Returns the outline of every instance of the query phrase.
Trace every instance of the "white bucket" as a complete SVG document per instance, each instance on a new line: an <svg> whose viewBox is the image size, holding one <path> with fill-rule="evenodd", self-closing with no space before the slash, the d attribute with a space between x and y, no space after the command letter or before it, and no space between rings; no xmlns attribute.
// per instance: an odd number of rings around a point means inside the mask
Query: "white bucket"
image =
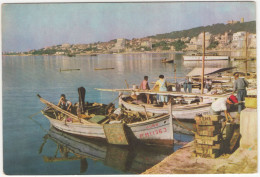
<svg viewBox="0 0 260 177"><path fill-rule="evenodd" d="M133 89L138 89L138 86L134 84L133 87Z"/></svg>

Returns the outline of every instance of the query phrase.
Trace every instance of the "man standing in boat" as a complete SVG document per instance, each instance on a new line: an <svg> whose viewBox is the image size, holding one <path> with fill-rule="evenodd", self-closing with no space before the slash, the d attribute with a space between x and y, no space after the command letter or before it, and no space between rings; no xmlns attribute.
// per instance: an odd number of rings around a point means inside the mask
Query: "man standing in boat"
<svg viewBox="0 0 260 177"><path fill-rule="evenodd" d="M228 108L229 108L231 104L235 104L239 102L238 101L237 98L233 95L231 95L231 96L227 98L227 97L218 98L215 102L212 103L210 110L210 114L215 115L220 115L222 111L223 113L224 111L225 115L226 121L232 121L232 118L229 112L228 113Z"/></svg>
<svg viewBox="0 0 260 177"><path fill-rule="evenodd" d="M165 79L164 80L164 75L160 75L159 78L155 84L152 90L154 90L156 86L159 86L159 91L167 91L167 83ZM168 101L168 96L160 95L159 98L159 102L161 102L165 104L166 106Z"/></svg>
<svg viewBox="0 0 260 177"><path fill-rule="evenodd" d="M143 90L150 90L150 88L148 82L148 76L144 76L144 79L140 85L140 89ZM146 96L147 104L151 103L150 102L150 94L145 94Z"/></svg>
<svg viewBox="0 0 260 177"><path fill-rule="evenodd" d="M243 78L239 78L239 73L237 72L235 73L234 74L234 78L235 78L233 90L233 95L237 90L237 97L239 102L238 107L238 114L240 114L240 111L241 113L243 107L243 103L240 103L245 100L245 98L247 95L246 87L248 87L249 83L248 81Z"/></svg>
<svg viewBox="0 0 260 177"><path fill-rule="evenodd" d="M61 96L59 102L57 106L58 106L63 109L67 111L71 112L71 108L72 104L69 100L66 100L66 98L65 94L61 94Z"/></svg>
<svg viewBox="0 0 260 177"><path fill-rule="evenodd" d="M188 92L191 93L192 91L192 83L189 77L186 77L186 78L183 85L185 93L187 92L187 88L188 90Z"/></svg>

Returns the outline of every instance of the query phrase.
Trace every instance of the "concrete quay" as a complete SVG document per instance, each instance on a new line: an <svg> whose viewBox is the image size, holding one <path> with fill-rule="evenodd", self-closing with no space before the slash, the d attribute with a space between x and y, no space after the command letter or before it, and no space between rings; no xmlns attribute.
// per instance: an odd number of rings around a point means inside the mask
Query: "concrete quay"
<svg viewBox="0 0 260 177"><path fill-rule="evenodd" d="M141 174L257 174L258 159L257 155L258 151L257 144L257 111L258 110L254 109L247 108L241 112L240 119L240 136L241 134L240 144L239 148L231 154L224 154L217 158L206 158L196 157L193 155L194 147L194 140L181 148L172 154L156 165Z"/></svg>

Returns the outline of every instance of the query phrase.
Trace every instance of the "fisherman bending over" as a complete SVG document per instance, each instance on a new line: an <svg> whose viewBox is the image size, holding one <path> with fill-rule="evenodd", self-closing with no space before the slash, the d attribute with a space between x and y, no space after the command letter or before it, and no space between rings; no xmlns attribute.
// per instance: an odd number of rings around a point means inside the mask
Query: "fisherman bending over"
<svg viewBox="0 0 260 177"><path fill-rule="evenodd" d="M61 94L61 96L59 102L57 106L58 106L64 110L71 112L71 108L72 104L69 100L66 100L66 98L65 94Z"/></svg>
<svg viewBox="0 0 260 177"><path fill-rule="evenodd" d="M229 112L228 113L228 108L230 108L230 105L233 104L238 103L238 102L237 98L233 95L231 95L231 96L227 98L228 97L219 98L214 102L212 104L210 109L210 113L213 115L220 115L224 110L226 121L232 121L232 118Z"/></svg>

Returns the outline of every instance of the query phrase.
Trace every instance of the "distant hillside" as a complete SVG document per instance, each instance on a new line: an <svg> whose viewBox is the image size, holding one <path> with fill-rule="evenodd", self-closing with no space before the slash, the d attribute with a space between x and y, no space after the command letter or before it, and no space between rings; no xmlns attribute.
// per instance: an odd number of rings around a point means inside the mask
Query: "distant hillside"
<svg viewBox="0 0 260 177"><path fill-rule="evenodd" d="M204 32L209 32L214 35L219 34L223 34L231 30L232 34L233 33L240 31L246 31L252 33L256 33L256 21L250 21L252 22L248 22L233 24L215 24L211 26L206 26L198 27L187 30L177 31L169 33L162 34L158 34L154 36L149 36L149 37L157 39L170 38L174 39L177 38L186 37L190 37L190 38L198 36L201 32L206 31Z"/></svg>

